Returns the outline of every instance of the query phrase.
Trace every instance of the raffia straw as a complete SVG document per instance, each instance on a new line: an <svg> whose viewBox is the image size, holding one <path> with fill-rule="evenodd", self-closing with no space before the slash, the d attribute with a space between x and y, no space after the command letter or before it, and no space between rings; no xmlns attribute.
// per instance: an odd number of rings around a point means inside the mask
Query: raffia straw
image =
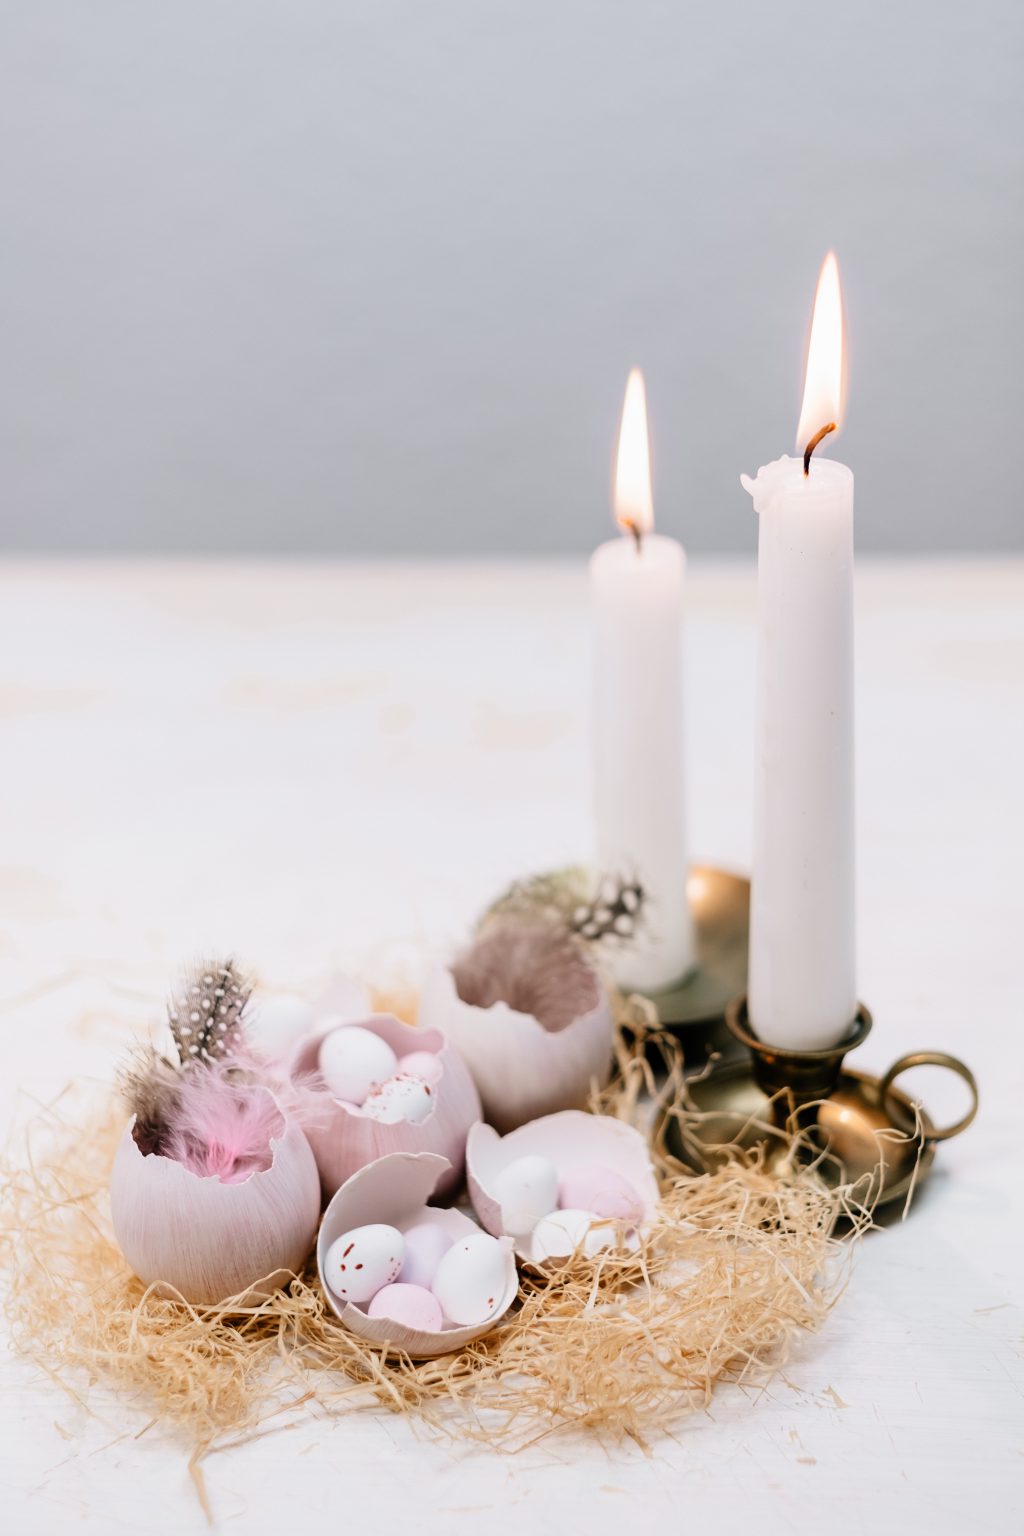
<svg viewBox="0 0 1024 1536"><path fill-rule="evenodd" d="M662 1187L661 1214L635 1255L607 1255L546 1278L525 1273L518 1303L494 1331L457 1354L425 1362L389 1357L345 1332L325 1305L312 1266L286 1290L253 1307L195 1307L155 1296L129 1272L111 1233L106 1184L124 1113L104 1095L100 1101L63 1102L31 1124L25 1155L7 1164L2 1175L2 1228L7 1274L5 1305L14 1344L82 1402L91 1382L104 1381L129 1394L152 1422L185 1438L195 1466L202 1455L272 1431L312 1408L332 1416L371 1406L417 1417L437 1431L509 1450L571 1427L644 1444L708 1402L720 1382L762 1384L784 1359L794 1338L819 1329L845 1282L853 1241L832 1235L845 1198L811 1172L780 1182L751 1158L736 1157L721 1171L693 1178L657 1146L654 1153ZM595 1101L595 1109L646 1126L658 1086L647 1052L660 1051L669 1072L663 1095L677 1092L682 1066L677 1045L652 1029L642 1007L622 1005L614 1081Z"/></svg>

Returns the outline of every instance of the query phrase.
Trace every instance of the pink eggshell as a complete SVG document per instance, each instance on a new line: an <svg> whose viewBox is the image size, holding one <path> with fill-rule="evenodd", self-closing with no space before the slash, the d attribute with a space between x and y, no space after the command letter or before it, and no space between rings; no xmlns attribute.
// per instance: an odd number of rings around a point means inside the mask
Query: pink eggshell
<svg viewBox="0 0 1024 1536"><path fill-rule="evenodd" d="M636 1189L617 1171L607 1166L578 1164L568 1169L562 1176L559 1183L559 1206L563 1209L579 1209L591 1212L600 1217L627 1222L633 1225L640 1223L644 1215L644 1204Z"/></svg>
<svg viewBox="0 0 1024 1536"><path fill-rule="evenodd" d="M453 1239L447 1230L435 1222L425 1221L404 1230L405 1254L402 1267L397 1278L400 1282L416 1287L430 1288L441 1259L452 1245Z"/></svg>
<svg viewBox="0 0 1024 1536"><path fill-rule="evenodd" d="M443 1067L436 1055L427 1051L416 1051L399 1058L396 1071L415 1077L432 1086L439 1080L443 1073Z"/></svg>
<svg viewBox="0 0 1024 1536"><path fill-rule="evenodd" d="M393 1283L382 1288L372 1299L367 1310L370 1318L386 1319L409 1328L424 1332L441 1332L443 1325L443 1316L441 1306L431 1292L421 1286L407 1283Z"/></svg>

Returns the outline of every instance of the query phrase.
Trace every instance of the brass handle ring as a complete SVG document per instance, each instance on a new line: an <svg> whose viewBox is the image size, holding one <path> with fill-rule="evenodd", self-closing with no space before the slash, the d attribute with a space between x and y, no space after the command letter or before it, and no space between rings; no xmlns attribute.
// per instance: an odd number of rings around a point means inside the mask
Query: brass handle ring
<svg viewBox="0 0 1024 1536"><path fill-rule="evenodd" d="M952 1138L964 1131L973 1121L977 1113L979 1102L979 1093L976 1080L972 1072L961 1060L947 1053L921 1051L906 1054L893 1063L882 1080L879 1089L879 1101L884 1110L889 1114L888 1096L895 1079L909 1069L927 1064L949 1069L966 1083L971 1095L971 1105L963 1117L948 1127L930 1130L926 1136L926 1141L937 1142Z"/></svg>

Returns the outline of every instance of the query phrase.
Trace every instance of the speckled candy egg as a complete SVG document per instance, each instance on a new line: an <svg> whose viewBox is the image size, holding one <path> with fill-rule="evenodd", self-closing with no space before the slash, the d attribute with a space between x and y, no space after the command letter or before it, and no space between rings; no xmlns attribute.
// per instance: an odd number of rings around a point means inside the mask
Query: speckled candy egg
<svg viewBox="0 0 1024 1536"><path fill-rule="evenodd" d="M393 1077L397 1066L397 1057L387 1042L374 1033L357 1025L336 1027L326 1035L320 1045L318 1059L319 1069L329 1090L336 1098L355 1105L362 1105L375 1087Z"/></svg>
<svg viewBox="0 0 1024 1536"><path fill-rule="evenodd" d="M505 1253L497 1240L482 1232L456 1241L441 1260L434 1278L432 1289L447 1319L456 1325L465 1326L481 1324L491 1318L502 1304L506 1281Z"/></svg>
<svg viewBox="0 0 1024 1536"><path fill-rule="evenodd" d="M430 1113L433 1106L433 1098L430 1087L421 1079L413 1076L394 1076L373 1090L365 1100L363 1106L366 1112L385 1124L396 1124L403 1121L420 1125Z"/></svg>
<svg viewBox="0 0 1024 1536"><path fill-rule="evenodd" d="M515 1160L502 1170L495 1181L492 1191L500 1203L504 1230L516 1237L522 1237L532 1231L538 1222L556 1208L558 1201L558 1173L553 1161L539 1155L526 1155Z"/></svg>
<svg viewBox="0 0 1024 1536"><path fill-rule="evenodd" d="M345 1232L332 1243L324 1259L323 1270L325 1282L340 1300L360 1304L367 1302L384 1287L396 1280L404 1259L404 1238L395 1227L380 1223L361 1226Z"/></svg>
<svg viewBox="0 0 1024 1536"><path fill-rule="evenodd" d="M439 1332L444 1324L441 1306L430 1290L415 1284L393 1283L386 1286L373 1297L368 1308L368 1317L387 1319L409 1328L424 1332Z"/></svg>
<svg viewBox="0 0 1024 1536"><path fill-rule="evenodd" d="M427 1221L409 1227L404 1231L405 1257L398 1278L400 1282L419 1287L430 1288L442 1258L453 1244L453 1237L439 1224Z"/></svg>
<svg viewBox="0 0 1024 1536"><path fill-rule="evenodd" d="M579 1163L566 1170L559 1183L557 1204L564 1209L580 1209L598 1216L638 1226L644 1218L644 1204L636 1189L621 1173L606 1165L590 1165Z"/></svg>

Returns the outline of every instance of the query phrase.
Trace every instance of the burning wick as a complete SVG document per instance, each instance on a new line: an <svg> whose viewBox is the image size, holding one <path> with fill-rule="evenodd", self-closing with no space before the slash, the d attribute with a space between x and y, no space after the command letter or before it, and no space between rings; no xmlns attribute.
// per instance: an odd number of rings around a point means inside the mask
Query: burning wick
<svg viewBox="0 0 1024 1536"><path fill-rule="evenodd" d="M825 436L836 430L837 424L832 422L821 428L811 439L804 450L804 473L805 477L809 476L811 457L815 449Z"/></svg>
<svg viewBox="0 0 1024 1536"><path fill-rule="evenodd" d="M625 531L632 535L635 542L636 552L638 556L642 553L643 537L643 532L638 523L631 519L621 519L621 525Z"/></svg>

